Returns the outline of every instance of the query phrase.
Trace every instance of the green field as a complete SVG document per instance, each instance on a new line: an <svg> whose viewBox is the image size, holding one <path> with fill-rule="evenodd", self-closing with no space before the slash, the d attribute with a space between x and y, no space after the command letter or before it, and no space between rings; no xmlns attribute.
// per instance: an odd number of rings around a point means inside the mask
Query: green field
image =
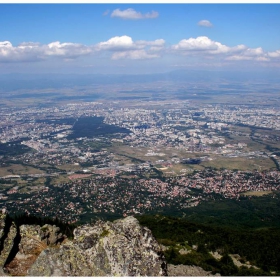
<svg viewBox="0 0 280 280"><path fill-rule="evenodd" d="M223 156L215 156L212 161L206 161L201 163L201 166L207 167L211 167L219 169L223 168L231 170L235 169L242 170L256 170L260 171L272 169L276 169L276 167L274 163L271 159L261 158L255 158L251 159L243 157L233 158L231 158Z"/></svg>
<svg viewBox="0 0 280 280"><path fill-rule="evenodd" d="M10 164L9 166L5 167L0 167L0 177L6 176L9 175L22 175L37 174L41 174L45 173L41 170L27 165L15 164Z"/></svg>

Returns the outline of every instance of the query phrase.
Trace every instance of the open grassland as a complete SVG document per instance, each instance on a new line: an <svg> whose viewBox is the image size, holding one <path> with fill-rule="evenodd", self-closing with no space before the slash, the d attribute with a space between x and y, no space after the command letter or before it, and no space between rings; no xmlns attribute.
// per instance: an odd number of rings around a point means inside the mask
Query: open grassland
<svg viewBox="0 0 280 280"><path fill-rule="evenodd" d="M230 157L215 155L211 155L212 161L203 161L199 164L189 164L173 163L170 165L161 164L161 161L169 161L173 158L198 158L208 156L208 153L191 153L183 149L165 148L153 150L157 153L163 153L163 156L144 156L152 149L144 147L132 147L120 144L110 147L110 151L116 154L115 160L122 164L129 164L144 161L149 161L153 163L158 170L162 171L165 176L175 176L188 173L194 170L201 170L207 167L211 167L219 169L223 168L227 169L252 170L256 170L261 171L276 168L275 163L269 158L262 158L234 157L230 158ZM248 148L244 150L249 151L264 148L264 145L260 144L248 139Z"/></svg>
<svg viewBox="0 0 280 280"><path fill-rule="evenodd" d="M170 147L163 147L155 149L148 147L133 147L123 144L115 143L107 149L117 155L116 160L124 160L125 156L127 161L127 159L133 160L134 159L142 161L150 161L154 163L159 160L169 161L173 158L195 158L205 156L207 155L204 153L192 153L183 148L178 149ZM161 153L165 155L146 155L149 151L153 151L155 153ZM132 163L131 162L126 162L127 163Z"/></svg>
<svg viewBox="0 0 280 280"><path fill-rule="evenodd" d="M23 178L18 178L16 179L12 179L15 180L17 182L17 186L21 186L19 187L24 186L26 185L26 180L21 179ZM46 180L43 178L39 178L44 181Z"/></svg>
<svg viewBox="0 0 280 280"><path fill-rule="evenodd" d="M262 150L268 152L272 149L268 149L268 145L274 149L280 149L280 141L278 140L280 136L280 131L247 126L239 126L233 125L229 128L232 133L228 134L222 134L226 139L226 144L234 144L238 142L242 142L248 145L244 151L251 151Z"/></svg>
<svg viewBox="0 0 280 280"><path fill-rule="evenodd" d="M250 140L246 142L244 141L247 145L247 149L246 147L245 151L267 151L266 149L266 145L265 145L261 143Z"/></svg>
<svg viewBox="0 0 280 280"><path fill-rule="evenodd" d="M261 158L253 158L251 159L242 157L234 158L230 158L221 156L217 156L211 161L206 161L201 163L201 166L207 167L211 167L219 169L222 168L228 169L249 170L257 170L259 171L276 168L274 163L271 159Z"/></svg>
<svg viewBox="0 0 280 280"><path fill-rule="evenodd" d="M37 178L32 181L32 185L43 185L45 183L46 179L45 177L40 177L42 178Z"/></svg>
<svg viewBox="0 0 280 280"><path fill-rule="evenodd" d="M172 165L167 167L163 169L161 168L157 168L161 171L162 171L164 176L176 176L188 174L192 173L195 170L203 170L204 168L204 167L197 164L196 165L186 164L174 164Z"/></svg>
<svg viewBox="0 0 280 280"><path fill-rule="evenodd" d="M25 165L17 164L12 164L6 167L1 167L0 170L0 177L6 176L9 175L23 175L38 174L42 174L44 173L42 170Z"/></svg>
<svg viewBox="0 0 280 280"><path fill-rule="evenodd" d="M44 187L44 184L34 184L36 185L29 186L25 186L19 189L19 193L23 194L26 193L35 193L42 190L42 187Z"/></svg>
<svg viewBox="0 0 280 280"><path fill-rule="evenodd" d="M235 131L239 133L246 134L250 134L251 132L251 128L246 126L241 126L231 125L230 128L232 131Z"/></svg>
<svg viewBox="0 0 280 280"><path fill-rule="evenodd" d="M242 195L247 196L263 196L269 194L273 193L271 192L273 191L247 191L249 192L242 193Z"/></svg>
<svg viewBox="0 0 280 280"><path fill-rule="evenodd" d="M73 171L77 171L82 169L83 168L79 165L71 164L66 164L62 165L57 165L56 168L57 168L64 171L68 172Z"/></svg>
<svg viewBox="0 0 280 280"><path fill-rule="evenodd" d="M71 180L68 177L68 175L60 175L56 177L52 177L50 183L51 185L62 184L67 182Z"/></svg>

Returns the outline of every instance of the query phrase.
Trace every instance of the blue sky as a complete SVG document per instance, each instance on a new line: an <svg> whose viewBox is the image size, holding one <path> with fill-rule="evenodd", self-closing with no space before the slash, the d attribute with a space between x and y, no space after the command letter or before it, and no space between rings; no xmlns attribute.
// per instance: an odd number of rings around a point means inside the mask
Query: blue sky
<svg viewBox="0 0 280 280"><path fill-rule="evenodd" d="M199 69L222 69L229 70L234 69L263 70L272 69L279 72L280 66L280 4L128 4L0 4L0 73L27 72L110 73L150 73L192 68Z"/></svg>

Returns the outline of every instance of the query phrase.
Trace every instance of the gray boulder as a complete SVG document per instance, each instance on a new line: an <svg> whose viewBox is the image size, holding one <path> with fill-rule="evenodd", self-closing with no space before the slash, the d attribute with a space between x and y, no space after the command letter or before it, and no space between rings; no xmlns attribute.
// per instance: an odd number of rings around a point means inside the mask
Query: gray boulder
<svg viewBox="0 0 280 280"><path fill-rule="evenodd" d="M52 225L46 224L41 228L40 235L41 240L45 242L48 245L56 245L61 243L66 237L66 236L61 233L60 232L60 228L54 225Z"/></svg>
<svg viewBox="0 0 280 280"><path fill-rule="evenodd" d="M28 271L27 275L32 276L163 276L167 274L166 269L166 263L163 254L159 245L148 228L140 226L138 221L132 216L112 222L106 222L100 221L93 225L84 225L75 229L73 241L68 240L59 246L53 247L49 247L42 251L34 263Z"/></svg>

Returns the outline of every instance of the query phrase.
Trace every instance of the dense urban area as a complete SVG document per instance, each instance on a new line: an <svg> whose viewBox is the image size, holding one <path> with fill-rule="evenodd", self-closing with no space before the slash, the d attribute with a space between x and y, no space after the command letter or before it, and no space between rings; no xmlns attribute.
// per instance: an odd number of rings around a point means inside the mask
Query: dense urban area
<svg viewBox="0 0 280 280"><path fill-rule="evenodd" d="M280 188L280 119L279 100L272 104L250 103L202 102L198 99L155 99L133 100L101 100L85 102L66 102L55 105L37 105L20 108L16 106L2 107L0 113L0 207L9 209L11 213L24 212L44 216L59 217L63 222L76 223L82 216L90 218L100 215L128 216L126 215L179 211L196 206L206 201L220 199L239 199L244 196L257 195L272 195Z"/></svg>

